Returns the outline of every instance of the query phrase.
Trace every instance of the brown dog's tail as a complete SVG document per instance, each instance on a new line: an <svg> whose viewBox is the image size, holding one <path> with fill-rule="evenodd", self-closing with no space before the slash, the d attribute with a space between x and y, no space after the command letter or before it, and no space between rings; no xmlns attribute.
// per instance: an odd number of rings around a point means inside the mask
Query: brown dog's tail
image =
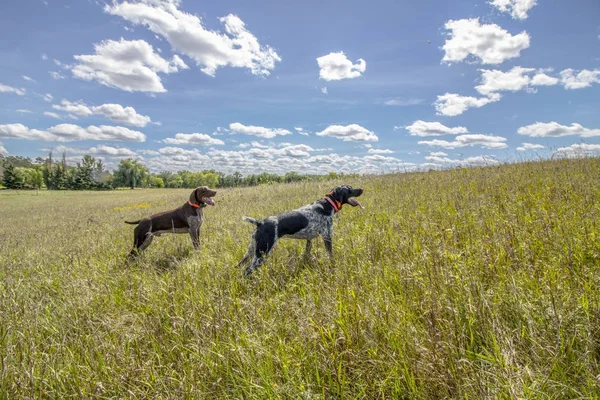
<svg viewBox="0 0 600 400"><path fill-rule="evenodd" d="M136 221L124 221L125 223L135 225L139 224L141 221L142 220L138 220Z"/></svg>

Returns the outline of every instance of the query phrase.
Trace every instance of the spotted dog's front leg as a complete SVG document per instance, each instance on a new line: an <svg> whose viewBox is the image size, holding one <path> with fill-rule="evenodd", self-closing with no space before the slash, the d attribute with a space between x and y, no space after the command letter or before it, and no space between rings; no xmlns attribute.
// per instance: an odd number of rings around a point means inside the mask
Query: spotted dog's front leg
<svg viewBox="0 0 600 400"><path fill-rule="evenodd" d="M331 220L329 221L328 221L326 226L324 232L321 233L322 239L323 237L325 247L328 253L329 253L329 258L333 260L333 248L332 243L333 221Z"/></svg>

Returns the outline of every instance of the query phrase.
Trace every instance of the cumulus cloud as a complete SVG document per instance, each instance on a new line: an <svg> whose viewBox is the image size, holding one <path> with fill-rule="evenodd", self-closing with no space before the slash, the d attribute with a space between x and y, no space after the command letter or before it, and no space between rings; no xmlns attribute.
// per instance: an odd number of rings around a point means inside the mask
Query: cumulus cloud
<svg viewBox="0 0 600 400"><path fill-rule="evenodd" d="M503 137L493 135L475 134L459 135L451 142L444 140L419 141L418 144L434 147L440 147L450 149L465 147L480 146L487 149L503 149L508 147L506 143L505 143L507 139Z"/></svg>
<svg viewBox="0 0 600 400"><path fill-rule="evenodd" d="M322 89L321 87L321 91L322 93L327 95L328 94L328 90L327 87L323 87Z"/></svg>
<svg viewBox="0 0 600 400"><path fill-rule="evenodd" d="M572 136L591 137L600 136L600 129L592 129L586 128L577 123L573 123L569 126L563 125L553 121L554 122L545 123L537 122L533 124L519 128L518 130L518 134L532 137L555 137Z"/></svg>
<svg viewBox="0 0 600 400"><path fill-rule="evenodd" d="M538 144L526 143L522 143L522 146L516 148L517 151L522 152L529 150L543 149L546 147L545 146Z"/></svg>
<svg viewBox="0 0 600 400"><path fill-rule="evenodd" d="M129 41L123 39L119 41L107 40L95 45L95 55L77 55L73 57L79 62L72 67L72 73L77 78L90 81L96 81L107 86L131 92L135 91L150 92L166 92L158 73L172 73L189 67L176 55L169 61L161 57L150 44L142 40Z"/></svg>
<svg viewBox="0 0 600 400"><path fill-rule="evenodd" d="M528 11L532 8L537 4L536 0L492 0L488 3L497 8L501 12L510 14L513 19L524 20L528 18Z"/></svg>
<svg viewBox="0 0 600 400"><path fill-rule="evenodd" d="M26 90L23 88L17 88L13 87L0 83L0 93L12 93L16 94L20 96L24 96L26 94Z"/></svg>
<svg viewBox="0 0 600 400"><path fill-rule="evenodd" d="M477 98L468 96L462 96L458 94L451 93L447 93L439 96L434 104L438 115L451 116L456 116L462 114L467 110L471 108L479 108L491 103L499 101L501 99L501 95L497 93L493 93L486 97Z"/></svg>
<svg viewBox="0 0 600 400"><path fill-rule="evenodd" d="M387 149L376 149L370 148L368 151L369 154L393 154L394 152L394 151Z"/></svg>
<svg viewBox="0 0 600 400"><path fill-rule="evenodd" d="M430 152L429 156L436 157L444 157L448 155L447 153L443 152L439 151L441 152Z"/></svg>
<svg viewBox="0 0 600 400"><path fill-rule="evenodd" d="M512 35L506 30L495 24L481 24L478 18L472 19L450 20L445 24L445 29L449 31L447 34L448 37L443 48L445 54L442 61L447 62L458 62L466 60L470 55L478 60L483 64L499 64L509 59L515 58L520 56L520 52L530 46L530 37L528 33L524 31L516 35Z"/></svg>
<svg viewBox="0 0 600 400"><path fill-rule="evenodd" d="M86 140L126 141L137 142L144 142L146 137L143 133L118 126L108 126L104 125L96 126L91 125L85 128L72 124L60 124L48 129L49 132L63 141Z"/></svg>
<svg viewBox="0 0 600 400"><path fill-rule="evenodd" d="M274 129L257 126L246 126L240 123L236 122L229 125L230 130L235 133L256 136L268 139L273 138L279 135L289 135L292 133L285 129L278 128Z"/></svg>
<svg viewBox="0 0 600 400"><path fill-rule="evenodd" d="M149 116L138 114L133 107L124 107L119 104L103 104L99 106L87 106L83 101L73 102L63 99L60 105L53 105L54 109L81 116L102 115L114 122L140 127L145 127L147 124L152 122Z"/></svg>
<svg viewBox="0 0 600 400"><path fill-rule="evenodd" d="M340 139L344 141L378 141L378 138L376 134L359 125L355 124L345 126L337 125L331 125L324 130L315 134L318 136L327 136L334 137Z"/></svg>
<svg viewBox="0 0 600 400"><path fill-rule="evenodd" d="M437 156L432 154L424 158L434 164L441 164L463 166L482 166L495 165L499 163L499 161L493 158L484 156L478 156L470 157L463 159L451 159L447 157L443 156Z"/></svg>
<svg viewBox="0 0 600 400"><path fill-rule="evenodd" d="M533 86L551 86L559 83L559 79L550 76L546 74L549 70L537 70L533 68L525 68L518 66L506 72L495 70L480 70L482 74L482 83L474 88L483 95L489 95L496 92L503 91L509 91L516 92L524 89L528 91L534 91Z"/></svg>
<svg viewBox="0 0 600 400"><path fill-rule="evenodd" d="M9 154L8 153L8 152L5 147L4 147L2 142L0 142L0 154L5 155Z"/></svg>
<svg viewBox="0 0 600 400"><path fill-rule="evenodd" d="M164 139L164 142L169 144L188 145L201 145L205 146L216 145L224 145L223 141L219 139L216 139L208 135L200 133L185 134L183 133L177 133L174 138L168 138Z"/></svg>
<svg viewBox="0 0 600 400"><path fill-rule="evenodd" d="M103 155L117 157L131 157L136 156L135 152L127 148L123 148L113 147L105 145L101 145L93 147L84 152L87 153L97 155Z"/></svg>
<svg viewBox="0 0 600 400"><path fill-rule="evenodd" d="M324 56L317 58L317 62L320 68L319 78L324 80L331 81L356 78L361 76L366 70L366 61L362 59L357 60L356 64L353 64L346 56L343 52L332 52Z"/></svg>
<svg viewBox="0 0 600 400"><path fill-rule="evenodd" d="M555 152L559 155L563 155L569 157L582 157L589 156L595 154L600 153L600 144L592 144L581 143L577 144L574 144L570 146L560 148Z"/></svg>
<svg viewBox="0 0 600 400"><path fill-rule="evenodd" d="M417 120L410 125L405 127L409 132L411 136L418 136L423 137L432 136L453 135L464 134L468 133L467 128L463 127L457 127L451 128L444 125L438 122L426 122L421 120Z"/></svg>
<svg viewBox="0 0 600 400"><path fill-rule="evenodd" d="M539 72L532 78L531 83L534 86L551 86L555 85L559 83L559 79L558 78L552 77L543 72Z"/></svg>
<svg viewBox="0 0 600 400"><path fill-rule="evenodd" d="M60 124L52 127L46 130L31 129L21 124L6 124L0 126L0 138L66 142L70 141L83 140L125 141L132 141L141 142L145 141L145 136L143 133L131 130L127 128L115 126L89 126L86 128L71 124Z"/></svg>
<svg viewBox="0 0 600 400"><path fill-rule="evenodd" d="M585 69L578 72L572 69L566 69L560 72L561 82L567 90L578 89L590 87L594 83L600 83L600 69L590 70Z"/></svg>
<svg viewBox="0 0 600 400"><path fill-rule="evenodd" d="M192 58L205 74L214 76L218 68L226 66L248 68L254 75L268 75L275 67L275 63L281 61L280 56L269 46L262 46L256 37L246 28L244 23L238 16L230 14L219 19L224 26L225 33L205 29L201 17L181 11L178 7L181 1L175 0L141 0L134 2L126 1L105 6L105 12L118 16L136 25L146 26L149 30L167 40L174 51Z"/></svg>

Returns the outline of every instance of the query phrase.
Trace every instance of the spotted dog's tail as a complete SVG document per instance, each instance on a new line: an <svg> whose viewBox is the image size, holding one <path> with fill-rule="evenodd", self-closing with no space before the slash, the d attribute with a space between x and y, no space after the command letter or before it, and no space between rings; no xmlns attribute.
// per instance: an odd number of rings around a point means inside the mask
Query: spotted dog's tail
<svg viewBox="0 0 600 400"><path fill-rule="evenodd" d="M259 227L264 224L263 223L262 221L259 221L249 217L244 216L242 219L242 220L253 224L257 226L258 227Z"/></svg>

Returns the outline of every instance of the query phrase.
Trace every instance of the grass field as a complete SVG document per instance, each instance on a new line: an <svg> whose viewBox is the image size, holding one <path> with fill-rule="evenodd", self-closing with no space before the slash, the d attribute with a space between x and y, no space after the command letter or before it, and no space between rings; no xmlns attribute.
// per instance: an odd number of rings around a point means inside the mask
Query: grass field
<svg viewBox="0 0 600 400"><path fill-rule="evenodd" d="M249 281L234 266L246 250L253 226L241 221L242 215L262 217L313 202L341 181L221 190L216 197L217 206L205 210L206 219L201 231L202 250L194 252L187 234L157 237L137 265L126 267L123 260L133 241L133 227L121 222L184 204L190 190L144 190L105 192L0 192L0 393L2 398L173 398L318 399L345 398L467 399L526 398L549 399L598 398L600 392L600 159L562 160L482 168L364 178L345 183L366 188L360 200L366 209L346 207L335 218L334 243L336 265L329 265L321 239L313 247L315 261L302 263L303 241L282 240L263 268Z"/></svg>

